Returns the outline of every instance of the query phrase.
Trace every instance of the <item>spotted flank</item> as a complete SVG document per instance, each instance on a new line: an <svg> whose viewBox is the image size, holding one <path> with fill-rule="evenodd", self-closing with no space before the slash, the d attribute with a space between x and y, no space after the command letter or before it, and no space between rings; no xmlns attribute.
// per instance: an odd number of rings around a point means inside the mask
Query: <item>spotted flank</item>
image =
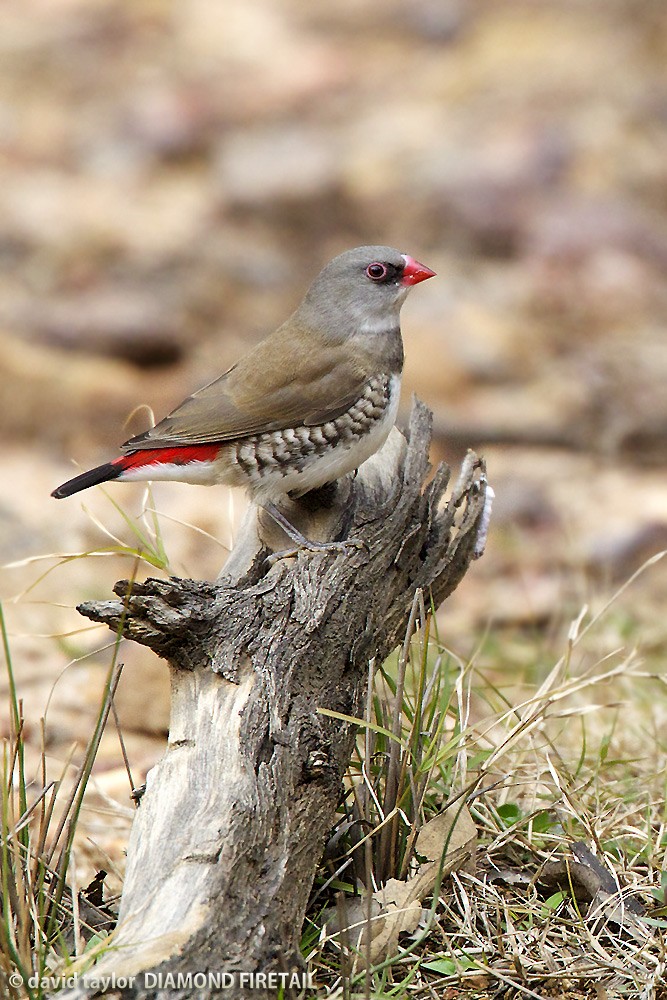
<svg viewBox="0 0 667 1000"><path fill-rule="evenodd" d="M370 430L371 426L382 418L389 401L389 376L380 376L370 380L362 397L347 411L335 420L320 425L292 428L256 435L234 443L233 450L233 459L251 480L278 471L285 475L292 471L302 471L312 458L322 456L332 449L339 446L352 445Z"/></svg>
<svg viewBox="0 0 667 1000"><path fill-rule="evenodd" d="M306 492L332 481L353 470L382 445L395 420L400 388L400 376L381 374L370 379L361 397L344 413L334 420L315 426L303 426L255 435L232 443L230 458L242 471L246 482L261 493L286 492Z"/></svg>

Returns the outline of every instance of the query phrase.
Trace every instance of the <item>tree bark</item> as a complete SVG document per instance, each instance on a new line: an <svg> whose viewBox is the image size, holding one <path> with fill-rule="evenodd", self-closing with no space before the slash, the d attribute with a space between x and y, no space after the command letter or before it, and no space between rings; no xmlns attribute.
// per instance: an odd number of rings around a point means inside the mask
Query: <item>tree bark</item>
<svg viewBox="0 0 667 1000"><path fill-rule="evenodd" d="M265 558L285 537L253 506L222 576L215 583L171 578L115 586L119 600L83 604L80 613L153 649L170 664L172 683L172 710L167 753L149 774L130 837L126 878L114 946L89 976L116 977L97 989L81 986L70 996L158 997L165 974L223 972L236 977L234 992L214 984L177 986L170 979L169 997L251 996L256 1000L276 994L272 989L245 989L239 973L302 970L298 939L314 874L333 820L343 776L352 751L356 727L317 713L319 708L359 717L369 658L381 661L403 637L416 589L423 588L437 605L457 586L471 562L484 510L486 483L482 463L470 454L448 499L449 468L441 466L427 484L431 415L419 402L414 403L407 439L395 429L383 449L331 492L293 502L286 513L308 537L357 539L365 545L338 553L302 552L269 566ZM135 977L125 990L118 989L120 977Z"/></svg>

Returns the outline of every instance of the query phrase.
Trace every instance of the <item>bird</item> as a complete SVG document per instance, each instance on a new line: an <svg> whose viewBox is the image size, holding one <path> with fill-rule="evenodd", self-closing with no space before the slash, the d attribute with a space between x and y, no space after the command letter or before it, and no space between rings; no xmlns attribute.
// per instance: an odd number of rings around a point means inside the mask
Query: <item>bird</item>
<svg viewBox="0 0 667 1000"><path fill-rule="evenodd" d="M281 499L299 497L325 486L354 471L383 445L397 417L404 352L398 314L411 287L434 276L435 272L408 255L388 246L375 245L353 248L331 259L315 278L295 312L222 375L194 393L150 429L129 439L119 449L121 455L60 485L51 495L60 500L93 486L112 481L178 481L192 484L241 486L279 524L297 547L318 550L332 548L340 551L341 543L311 542L296 529L278 507Z"/></svg>

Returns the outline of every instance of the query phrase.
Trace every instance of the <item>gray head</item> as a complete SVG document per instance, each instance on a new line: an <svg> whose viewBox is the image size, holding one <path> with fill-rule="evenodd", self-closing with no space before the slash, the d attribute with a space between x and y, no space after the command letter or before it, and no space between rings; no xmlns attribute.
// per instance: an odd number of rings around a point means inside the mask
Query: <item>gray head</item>
<svg viewBox="0 0 667 1000"><path fill-rule="evenodd" d="M374 335L398 329L400 307L412 286L434 275L433 271L418 262L408 255L388 246L362 246L342 253L327 264L311 285L299 309L300 318L336 339L358 334Z"/></svg>

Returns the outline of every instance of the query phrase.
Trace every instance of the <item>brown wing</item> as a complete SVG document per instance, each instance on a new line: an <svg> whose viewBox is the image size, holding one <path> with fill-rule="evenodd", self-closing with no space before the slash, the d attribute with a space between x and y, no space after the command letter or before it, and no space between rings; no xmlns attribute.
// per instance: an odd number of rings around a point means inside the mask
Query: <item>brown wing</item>
<svg viewBox="0 0 667 1000"><path fill-rule="evenodd" d="M341 359L340 349L314 339L312 334L299 336L292 323L290 335L282 327L265 340L218 379L194 393L152 429L131 439L123 445L124 452L157 447L224 441L293 426L324 423L341 415L360 397L371 373L367 359Z"/></svg>

